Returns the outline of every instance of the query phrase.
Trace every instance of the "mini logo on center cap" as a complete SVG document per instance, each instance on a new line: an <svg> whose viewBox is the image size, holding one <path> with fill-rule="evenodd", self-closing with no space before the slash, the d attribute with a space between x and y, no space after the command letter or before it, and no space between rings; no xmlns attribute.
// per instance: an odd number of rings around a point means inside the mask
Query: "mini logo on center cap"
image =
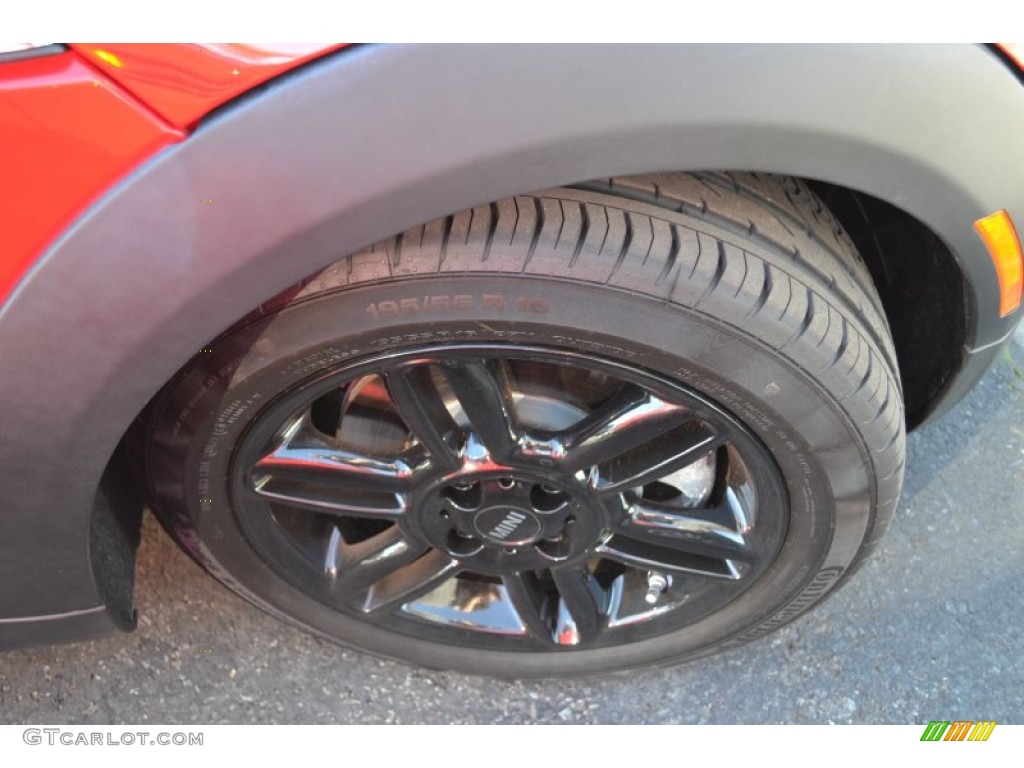
<svg viewBox="0 0 1024 768"><path fill-rule="evenodd" d="M516 531L520 524L526 519L525 515L514 510L510 510L504 519L486 535L496 539L503 540Z"/></svg>
<svg viewBox="0 0 1024 768"><path fill-rule="evenodd" d="M542 526L540 520L527 510L509 506L496 506L481 511L475 516L474 527L479 535L496 543L512 545L524 544L533 540L542 533Z"/></svg>

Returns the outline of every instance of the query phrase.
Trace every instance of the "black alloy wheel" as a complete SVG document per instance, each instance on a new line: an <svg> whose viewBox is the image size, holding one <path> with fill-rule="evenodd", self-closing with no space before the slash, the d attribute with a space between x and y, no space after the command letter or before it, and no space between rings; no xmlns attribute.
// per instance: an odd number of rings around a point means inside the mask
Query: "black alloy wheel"
<svg viewBox="0 0 1024 768"><path fill-rule="evenodd" d="M791 178L748 174L670 174L602 180L503 200L422 225L339 261L280 295L210 343L155 398L134 431L141 477L154 509L181 545L217 578L259 607L332 641L410 663L502 677L543 677L600 674L698 658L754 640L789 622L832 593L877 542L899 498L904 456L903 408L890 335L871 278L845 233L804 184Z"/></svg>
<svg viewBox="0 0 1024 768"><path fill-rule="evenodd" d="M367 361L284 395L253 424L239 446L233 469L233 506L248 511L241 523L252 543L283 577L324 605L404 633L459 645L511 650L613 645L660 634L722 607L770 566L785 536L787 501L782 477L764 446L722 409L675 383L578 353L494 345L459 345L408 351Z"/></svg>

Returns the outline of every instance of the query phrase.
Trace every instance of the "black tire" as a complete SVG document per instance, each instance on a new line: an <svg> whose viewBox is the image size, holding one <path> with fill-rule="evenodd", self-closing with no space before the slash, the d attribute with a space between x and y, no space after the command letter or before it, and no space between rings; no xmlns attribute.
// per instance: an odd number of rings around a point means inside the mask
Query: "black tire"
<svg viewBox="0 0 1024 768"><path fill-rule="evenodd" d="M421 665L503 677L578 676L686 660L733 647L775 630L826 597L878 541L899 499L904 457L904 413L891 338L869 274L842 228L803 183L793 178L748 174L675 173L605 180L505 199L423 225L341 260L253 313L205 349L160 393L140 422L144 478L155 508L176 539L219 580L260 607L336 642ZM420 485L385 486L406 517L394 524L313 512L312 496L342 506L357 497L377 511L382 492L351 474L353 462L373 472L391 439L387 473L401 464ZM650 426L651 442L632 448L639 433L608 426L606 397L623 393L687 413L683 426ZM468 570L446 586L475 596L426 616L439 598L408 593L432 556ZM372 582L356 548L392 536L426 555ZM650 483L652 467L682 466L680 445L699 429L715 438L703 464ZM616 435L615 452L563 461L558 451L597 443L577 426L588 417ZM716 506L731 513L717 539L702 539L689 522ZM676 533L632 539L644 509L662 510ZM412 418L396 390L398 379L418 382L414 401L426 409ZM464 462L471 438L484 446L491 471ZM739 542L743 555L715 554L725 540ZM321 548L348 563L332 568L317 559ZM482 602L506 618L475 618ZM634 487L608 485L628 468ZM521 546L506 546L501 532L514 528ZM302 497L298 507L277 502L274 494ZM431 503L448 523L426 519ZM451 501L468 488L484 497ZM703 483L691 500L680 487ZM657 609L637 608L640 593Z"/></svg>

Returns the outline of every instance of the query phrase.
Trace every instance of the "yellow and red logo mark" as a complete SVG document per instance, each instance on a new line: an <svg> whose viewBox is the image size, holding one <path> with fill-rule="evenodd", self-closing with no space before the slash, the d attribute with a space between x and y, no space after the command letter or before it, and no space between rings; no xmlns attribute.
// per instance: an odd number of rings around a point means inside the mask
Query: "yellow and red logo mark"
<svg viewBox="0 0 1024 768"><path fill-rule="evenodd" d="M992 732L997 724L996 721L930 721L921 737L920 741L987 741Z"/></svg>

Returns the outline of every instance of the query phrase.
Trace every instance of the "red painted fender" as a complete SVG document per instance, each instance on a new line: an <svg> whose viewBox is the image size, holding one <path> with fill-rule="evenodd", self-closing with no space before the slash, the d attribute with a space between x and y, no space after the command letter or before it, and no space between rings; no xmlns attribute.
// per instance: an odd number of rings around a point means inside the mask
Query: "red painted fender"
<svg viewBox="0 0 1024 768"><path fill-rule="evenodd" d="M340 47L336 45L301 45L81 44L63 52L0 63L0 183L0 305L10 296L17 284L52 242L107 189L162 149L185 138L201 117L246 91L290 69Z"/></svg>

